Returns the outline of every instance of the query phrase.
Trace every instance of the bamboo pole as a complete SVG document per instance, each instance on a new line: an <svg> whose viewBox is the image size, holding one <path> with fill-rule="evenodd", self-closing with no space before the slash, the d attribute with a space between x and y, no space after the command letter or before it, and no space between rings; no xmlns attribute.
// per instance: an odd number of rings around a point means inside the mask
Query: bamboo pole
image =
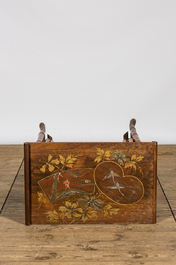
<svg viewBox="0 0 176 265"><path fill-rule="evenodd" d="M126 132L123 136L123 142L128 142L128 132Z"/></svg>
<svg viewBox="0 0 176 265"><path fill-rule="evenodd" d="M131 119L130 121L130 125L129 125L131 133L131 136L135 143L136 142L141 142L136 130L135 126L136 124L136 120L135 119Z"/></svg>
<svg viewBox="0 0 176 265"><path fill-rule="evenodd" d="M39 125L40 131L38 135L37 143L45 142L45 132L46 130L45 125L42 121Z"/></svg>
<svg viewBox="0 0 176 265"><path fill-rule="evenodd" d="M45 142L54 142L52 137L48 134L47 133L47 138Z"/></svg>

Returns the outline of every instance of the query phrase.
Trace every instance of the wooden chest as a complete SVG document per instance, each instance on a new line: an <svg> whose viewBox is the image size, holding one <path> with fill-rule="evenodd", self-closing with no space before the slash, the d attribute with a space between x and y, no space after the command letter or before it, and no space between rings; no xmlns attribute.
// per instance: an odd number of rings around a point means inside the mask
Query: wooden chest
<svg viewBox="0 0 176 265"><path fill-rule="evenodd" d="M24 143L25 165L25 203L26 225L35 224L121 224L144 223L156 223L156 190L157 168L157 143L131 142L116 143L112 142L106 143L48 143Z"/></svg>

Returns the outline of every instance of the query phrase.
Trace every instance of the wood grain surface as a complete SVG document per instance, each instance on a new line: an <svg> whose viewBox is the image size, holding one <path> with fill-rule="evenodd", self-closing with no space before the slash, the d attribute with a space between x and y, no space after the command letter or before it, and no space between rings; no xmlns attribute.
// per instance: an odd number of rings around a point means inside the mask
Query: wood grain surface
<svg viewBox="0 0 176 265"><path fill-rule="evenodd" d="M14 171L16 176L19 166L23 159L23 146L21 145L1 145L0 160L0 184L1 188L0 197L0 211L1 211L4 205L5 200L9 192L9 184L10 186L13 184L14 178Z"/></svg>
<svg viewBox="0 0 176 265"><path fill-rule="evenodd" d="M175 265L176 255L176 224L171 211L175 209L173 203L175 194L174 190L176 181L173 176L175 172L176 145L166 146L158 146L158 178L163 186L157 185L157 220L156 224L136 224L120 225L102 224L80 225L76 224L70 225L37 225L25 226L24 182L24 170L22 166L21 168L0 216L0 264L6 265L13 264L23 265L28 264L43 264L47 265L56 264L72 265L93 264L98 265L102 264L111 265L117 264L128 265L136 264L139 265L143 264L148 265L163 265L167 264ZM18 155L14 147L14 159L8 161L8 154L6 158L7 164L7 170L10 164L14 169L13 176L16 177L16 168L20 169L20 162L15 161L15 155ZM7 180L9 180L9 190L11 186L11 181L8 177L9 172L4 168ZM0 150L1 158L3 155L3 149L0 145ZM0 186L0 193L3 189L1 184ZM167 186L163 185L167 179ZM169 165L169 172L167 168ZM172 180L170 182L170 175Z"/></svg>
<svg viewBox="0 0 176 265"><path fill-rule="evenodd" d="M72 224L75 223L86 224L120 223L118 224L141 223L154 223L156 220L156 179L157 143L150 143L48 143L31 143L25 144L26 212L26 224L44 224L48 223L63 224Z"/></svg>

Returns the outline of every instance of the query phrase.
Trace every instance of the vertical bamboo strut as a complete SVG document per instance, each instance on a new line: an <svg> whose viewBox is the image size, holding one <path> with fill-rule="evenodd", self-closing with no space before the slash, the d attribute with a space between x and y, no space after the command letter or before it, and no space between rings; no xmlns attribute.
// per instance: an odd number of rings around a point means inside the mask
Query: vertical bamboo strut
<svg viewBox="0 0 176 265"><path fill-rule="evenodd" d="M38 135L37 143L38 142L45 142L45 130L46 132L45 124L41 122L39 125L40 131Z"/></svg>
<svg viewBox="0 0 176 265"><path fill-rule="evenodd" d="M40 131L38 135L37 143L46 142L54 142L52 137L48 134L47 135L46 141L45 138L46 126L45 125L42 121L39 125Z"/></svg>
<svg viewBox="0 0 176 265"><path fill-rule="evenodd" d="M136 121L134 118L130 120L129 129L130 127L130 138L128 138L128 132L126 132L123 136L123 142L141 142L136 130L135 125L136 125Z"/></svg>
<svg viewBox="0 0 176 265"><path fill-rule="evenodd" d="M126 132L123 136L123 142L128 142L128 132Z"/></svg>
<svg viewBox="0 0 176 265"><path fill-rule="evenodd" d="M47 138L45 142L53 142L53 138L48 134L47 133Z"/></svg>
<svg viewBox="0 0 176 265"><path fill-rule="evenodd" d="M131 119L129 127L130 127L131 135L131 136L135 142L141 142L136 130L135 126L136 124L136 120L135 119Z"/></svg>

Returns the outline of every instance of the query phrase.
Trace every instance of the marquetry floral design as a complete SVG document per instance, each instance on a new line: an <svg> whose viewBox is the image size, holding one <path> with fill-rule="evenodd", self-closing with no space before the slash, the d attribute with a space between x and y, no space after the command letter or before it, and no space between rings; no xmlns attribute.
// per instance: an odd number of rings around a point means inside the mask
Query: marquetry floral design
<svg viewBox="0 0 176 265"><path fill-rule="evenodd" d="M142 161L144 158L144 156L140 156L132 155L130 159L127 163L125 163L124 169L128 169L140 172L141 175L143 175L143 173L142 169L139 165L138 163Z"/></svg>
<svg viewBox="0 0 176 265"><path fill-rule="evenodd" d="M39 208L43 205L42 204L47 202L47 199L45 195L41 192L37 192L38 196L38 200L39 206L38 208Z"/></svg>
<svg viewBox="0 0 176 265"><path fill-rule="evenodd" d="M123 152L122 150L108 150L106 151L102 149L98 148L96 148L97 150L97 156L94 161L95 162L98 164L99 163L104 161L111 160L116 162L121 166L125 168L123 169L132 169L136 171L137 171L138 168L139 170L143 175L142 169L138 166L138 163L142 161L144 157L145 156L137 156L134 154L130 157L127 156L127 152Z"/></svg>
<svg viewBox="0 0 176 265"><path fill-rule="evenodd" d="M74 203L69 202L71 201L66 201L65 204L65 206L61 206L59 207L59 211L64 212L65 216L69 219L81 218L80 217L82 216L83 210L81 207L80 208L78 202Z"/></svg>
<svg viewBox="0 0 176 265"><path fill-rule="evenodd" d="M59 215L56 211L57 210L52 210L54 211L49 211L45 213L47 216L48 221L52 222L53 223L59 223L57 222L61 221L61 219Z"/></svg>
<svg viewBox="0 0 176 265"><path fill-rule="evenodd" d="M125 168L131 168L132 170L132 168L136 170L137 168L137 163L143 160L144 156L139 156L137 157L136 155L132 155L131 157L131 161L130 159L125 165Z"/></svg>
<svg viewBox="0 0 176 265"><path fill-rule="evenodd" d="M107 197L107 191L112 190L110 193L118 191L121 197L125 198L125 192L122 193L120 189L125 188L130 188L134 186L132 182L137 181L137 177L133 177L134 172L140 171L143 175L142 169L140 167L140 163L144 158L145 156L133 154L128 155L128 151L118 150L105 150L100 148L96 148L96 155L91 161L95 163L92 169L97 168L106 164L110 163L114 166L111 168L115 168L115 164L120 168L124 175L130 176L130 183L128 186L126 183L121 186L118 182L119 179L113 180L116 172L112 170L102 177L103 182L105 178L109 180L111 177L113 182L111 186L108 184L107 188L108 190L97 192L94 187L93 193L83 189L83 185L76 190L74 180L76 178L81 178L79 183L83 184L82 176L87 173L84 168L83 174L76 171L72 173L72 169L75 165L79 157L73 154L65 156L55 152L55 155L49 154L46 160L39 170L43 173L48 172L53 172L51 176L53 180L51 194L49 197L54 206L54 210L45 212L46 216L49 223L63 223L67 224L97 222L96 219L100 218L102 219L113 218L113 215L118 215L119 209L114 203L110 202L115 200L107 201L111 194ZM38 191L38 197L39 209L47 200L44 194ZM61 197L58 197L58 187L62 187L63 193ZM130 196L131 196L138 191L136 185L134 191L130 191ZM64 200L63 194L69 194L64 197L68 199ZM60 203L55 203L55 202L61 198ZM87 181L90 181L91 177ZM92 185L93 184L93 177L92 180Z"/></svg>
<svg viewBox="0 0 176 265"><path fill-rule="evenodd" d="M88 208L86 207L90 207L94 210L97 211L101 211L102 207L102 205L104 202L104 201L96 197L96 195L88 195L86 194L81 197L76 200L80 203L80 206L84 209Z"/></svg>
<svg viewBox="0 0 176 265"><path fill-rule="evenodd" d="M112 205L109 204L105 206L104 209L104 216L108 216L114 214L118 214L119 208L112 208Z"/></svg>
<svg viewBox="0 0 176 265"><path fill-rule="evenodd" d="M126 152L124 153L121 149L120 151L116 150L108 150L106 151L102 149L98 148L96 148L97 150L97 156L94 161L94 162L98 163L108 160L112 160L117 161L121 166L125 166L123 165L131 159L127 157L127 153Z"/></svg>
<svg viewBox="0 0 176 265"><path fill-rule="evenodd" d="M77 161L78 157L73 154L68 155L65 159L62 155L59 155L60 162L62 166L62 170L64 167L72 168L74 163Z"/></svg>
<svg viewBox="0 0 176 265"><path fill-rule="evenodd" d="M123 151L114 150L110 153L113 155L109 158L112 160L117 161L121 166L125 166L123 165L131 159L126 157L127 155L127 153L123 153Z"/></svg>
<svg viewBox="0 0 176 265"><path fill-rule="evenodd" d="M52 158L54 157L50 154L49 154L46 162L45 163L40 169L41 172L44 173L48 170L50 171L48 172L52 172L56 169L63 170L65 168L73 168L74 163L77 161L78 157L76 155L72 154L68 155L65 159L62 155L59 154L57 158L55 159ZM40 160L41 162L41 159Z"/></svg>
<svg viewBox="0 0 176 265"><path fill-rule="evenodd" d="M111 155L111 151L104 151L104 150L100 148L96 148L97 150L97 156L94 161L95 162L99 163L100 162L107 160L110 160Z"/></svg>
<svg viewBox="0 0 176 265"><path fill-rule="evenodd" d="M63 206L59 206L58 211L58 213L56 210L50 211L46 213L47 217L48 220L53 223L57 222L66 223L70 223L70 224L74 223L78 223L79 221L86 222L88 219L93 218L97 218L97 211L94 211L90 206L85 209L81 208L81 207L78 202L74 202L66 201Z"/></svg>
<svg viewBox="0 0 176 265"><path fill-rule="evenodd" d="M49 211L46 213L48 221L52 223L67 223L71 224L76 223L85 223L87 220L92 219L97 219L98 217L98 213L101 212L103 213L104 217L109 217L113 214L118 214L119 209L118 208L114 208L110 205L103 206L104 201L98 198L96 198L97 195L88 196L83 195L82 197L78 198L76 202L68 201L62 203L64 204L58 207L58 211L54 210L53 211Z"/></svg>
<svg viewBox="0 0 176 265"><path fill-rule="evenodd" d="M98 218L97 213L98 212L94 210L90 207L87 207L84 211L82 215L81 221L85 222L89 219L94 218Z"/></svg>
<svg viewBox="0 0 176 265"><path fill-rule="evenodd" d="M57 159L52 159L53 157L50 153L47 160L47 161L40 169L42 173L45 173L46 170L49 170L51 172L54 170L57 165L59 165L60 161Z"/></svg>

